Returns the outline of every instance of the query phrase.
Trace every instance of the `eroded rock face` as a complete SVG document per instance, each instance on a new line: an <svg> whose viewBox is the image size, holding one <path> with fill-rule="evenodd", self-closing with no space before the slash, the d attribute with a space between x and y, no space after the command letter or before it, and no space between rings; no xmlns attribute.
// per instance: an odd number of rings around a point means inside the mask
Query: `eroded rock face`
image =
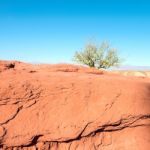
<svg viewBox="0 0 150 150"><path fill-rule="evenodd" d="M149 150L150 146L150 78L127 77L112 74L107 72L74 65L34 65L17 62L5 62L0 62L0 134L0 149L19 150L21 149L26 150L142 150ZM6 68L6 64L14 64L15 67Z"/></svg>

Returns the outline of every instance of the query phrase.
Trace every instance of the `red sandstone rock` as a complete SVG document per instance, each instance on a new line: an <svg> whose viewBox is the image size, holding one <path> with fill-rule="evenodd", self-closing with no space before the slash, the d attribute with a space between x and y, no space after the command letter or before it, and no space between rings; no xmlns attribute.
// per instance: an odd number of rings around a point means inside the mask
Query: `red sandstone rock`
<svg viewBox="0 0 150 150"><path fill-rule="evenodd" d="M34 65L18 62L1 61L0 64L0 149L21 150L32 150L36 149L43 150L120 150L149 150L150 146L150 78L126 77L119 75L114 75L105 71L97 70L79 66L62 64L54 65Z"/></svg>

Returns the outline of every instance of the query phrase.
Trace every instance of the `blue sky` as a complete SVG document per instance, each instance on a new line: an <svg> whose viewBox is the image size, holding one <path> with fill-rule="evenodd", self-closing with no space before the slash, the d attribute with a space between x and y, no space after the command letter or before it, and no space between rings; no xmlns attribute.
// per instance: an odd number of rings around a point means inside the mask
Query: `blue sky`
<svg viewBox="0 0 150 150"><path fill-rule="evenodd" d="M82 49L87 42L92 41L99 43L103 41L107 41L114 47L118 49L120 56L126 60L124 63L125 65L150 66L150 2L145 0L75 0L5 0L0 0L0 59L16 60L20 60L28 62L57 63L72 63L72 58L75 51Z"/></svg>

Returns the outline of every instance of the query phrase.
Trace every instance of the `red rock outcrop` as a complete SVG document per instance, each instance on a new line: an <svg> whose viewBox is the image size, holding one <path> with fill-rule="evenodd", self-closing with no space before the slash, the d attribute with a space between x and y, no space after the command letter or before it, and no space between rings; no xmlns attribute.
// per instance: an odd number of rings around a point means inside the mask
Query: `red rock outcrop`
<svg viewBox="0 0 150 150"><path fill-rule="evenodd" d="M105 71L102 71L79 66L69 65L34 65L18 62L1 61L0 64L0 150L21 150L19 149L28 150L149 150L150 146L150 78L128 77L118 75L114 75Z"/></svg>

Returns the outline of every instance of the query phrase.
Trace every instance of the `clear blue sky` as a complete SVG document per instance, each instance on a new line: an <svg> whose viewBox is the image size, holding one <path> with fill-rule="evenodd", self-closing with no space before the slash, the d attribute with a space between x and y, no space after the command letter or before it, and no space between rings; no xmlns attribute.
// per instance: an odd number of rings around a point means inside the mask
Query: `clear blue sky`
<svg viewBox="0 0 150 150"><path fill-rule="evenodd" d="M130 65L150 66L150 1L138 0L48 0L0 0L0 59L13 59L31 62L59 63L67 62L71 63L74 52L83 48L86 43L90 40L94 40L97 42L107 41L111 43L111 45L119 50L121 56L125 58L126 60L125 64Z"/></svg>

